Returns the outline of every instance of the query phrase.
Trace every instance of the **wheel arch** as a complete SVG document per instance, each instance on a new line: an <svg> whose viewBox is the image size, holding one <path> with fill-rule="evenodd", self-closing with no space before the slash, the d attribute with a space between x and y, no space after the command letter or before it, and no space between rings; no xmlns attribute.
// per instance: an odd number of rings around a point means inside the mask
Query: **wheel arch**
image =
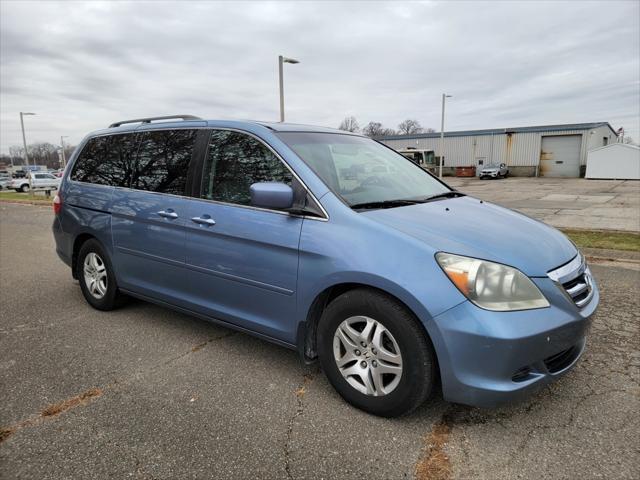
<svg viewBox="0 0 640 480"><path fill-rule="evenodd" d="M305 363L313 363L317 357L317 328L321 317L326 307L337 297L348 291L358 289L367 289L379 292L393 299L406 308L414 317L416 321L421 327L426 337L432 346L436 363L436 370L440 375L440 368L438 358L438 353L427 327L430 317L425 309L420 316L416 311L415 303L418 301L407 292L403 295L396 294L388 289L370 283L354 282L343 282L329 285L316 295L307 311L306 318L298 325L297 336L297 344L300 355Z"/></svg>
<svg viewBox="0 0 640 480"><path fill-rule="evenodd" d="M74 240L72 251L72 263L71 267L72 271L72 275L75 280L77 280L77 265L78 255L83 244L87 241L93 239L99 242L99 241L94 235L84 232L86 233L79 233Z"/></svg>

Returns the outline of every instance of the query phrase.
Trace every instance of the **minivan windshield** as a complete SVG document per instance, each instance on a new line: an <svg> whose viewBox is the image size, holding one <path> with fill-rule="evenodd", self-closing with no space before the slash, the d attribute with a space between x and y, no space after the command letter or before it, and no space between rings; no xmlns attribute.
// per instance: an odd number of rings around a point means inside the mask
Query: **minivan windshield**
<svg viewBox="0 0 640 480"><path fill-rule="evenodd" d="M385 208L422 202L432 197L445 198L452 191L410 160L403 156L371 139L347 134L310 132L278 132L278 136L322 179L329 189L338 195L352 208Z"/></svg>

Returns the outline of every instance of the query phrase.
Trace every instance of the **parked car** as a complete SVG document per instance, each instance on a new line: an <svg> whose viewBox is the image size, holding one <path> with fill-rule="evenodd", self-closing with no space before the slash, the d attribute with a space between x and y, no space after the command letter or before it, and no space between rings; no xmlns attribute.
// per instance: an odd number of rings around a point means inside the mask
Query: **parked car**
<svg viewBox="0 0 640 480"><path fill-rule="evenodd" d="M490 165L484 166L481 170L479 175L480 179L491 178L505 178L509 175L509 171L506 164L502 163L498 165Z"/></svg>
<svg viewBox="0 0 640 480"><path fill-rule="evenodd" d="M584 257L560 231L526 216L458 192L390 148L358 134L318 127L243 121L206 121L187 116L119 122L87 136L73 154L54 202L53 230L57 254L71 269L87 302L98 310L113 310L129 295L224 325L299 351L305 363L318 359L331 384L346 401L370 413L389 417L407 413L422 403L439 383L446 401L487 407L522 398L572 369L584 351L588 324L599 303L599 292Z"/></svg>
<svg viewBox="0 0 640 480"><path fill-rule="evenodd" d="M61 182L61 178L59 178L50 173L34 171L36 172L30 172L23 178L14 178L11 183L11 188L19 192L27 192L31 190L43 190L48 189L55 190L59 188Z"/></svg>
<svg viewBox="0 0 640 480"><path fill-rule="evenodd" d="M4 176L0 175L0 191L5 189L10 188L11 180L12 179L8 176Z"/></svg>

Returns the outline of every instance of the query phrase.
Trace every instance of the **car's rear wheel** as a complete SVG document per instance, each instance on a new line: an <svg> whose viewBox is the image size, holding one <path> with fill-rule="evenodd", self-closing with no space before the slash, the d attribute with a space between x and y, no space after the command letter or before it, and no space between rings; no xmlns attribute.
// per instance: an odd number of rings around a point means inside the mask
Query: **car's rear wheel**
<svg viewBox="0 0 640 480"><path fill-rule="evenodd" d="M26 185L22 185L19 190L23 193L25 193L29 192L30 188L29 186L25 184Z"/></svg>
<svg viewBox="0 0 640 480"><path fill-rule="evenodd" d="M106 252L100 243L94 239L89 239L80 248L76 265L76 275L79 280L82 292L87 302L94 308L107 311L116 308L121 303L122 295L118 289L110 260Z"/></svg>
<svg viewBox="0 0 640 480"><path fill-rule="evenodd" d="M318 349L320 362L330 382L345 400L358 408L379 416L393 417L409 413L423 403L430 393L436 378L435 358L431 344L424 330L410 311L396 300L378 291L365 289L356 289L342 294L330 303L323 313L318 330Z"/></svg>

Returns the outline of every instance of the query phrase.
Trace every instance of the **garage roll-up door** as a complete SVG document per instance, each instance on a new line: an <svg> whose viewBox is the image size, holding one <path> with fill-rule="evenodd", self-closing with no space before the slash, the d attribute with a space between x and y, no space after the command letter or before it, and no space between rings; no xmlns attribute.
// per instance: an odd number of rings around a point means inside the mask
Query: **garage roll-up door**
<svg viewBox="0 0 640 480"><path fill-rule="evenodd" d="M565 135L563 136L542 136L542 143L540 161L540 175L550 177L579 177L580 171L580 158L582 135Z"/></svg>

